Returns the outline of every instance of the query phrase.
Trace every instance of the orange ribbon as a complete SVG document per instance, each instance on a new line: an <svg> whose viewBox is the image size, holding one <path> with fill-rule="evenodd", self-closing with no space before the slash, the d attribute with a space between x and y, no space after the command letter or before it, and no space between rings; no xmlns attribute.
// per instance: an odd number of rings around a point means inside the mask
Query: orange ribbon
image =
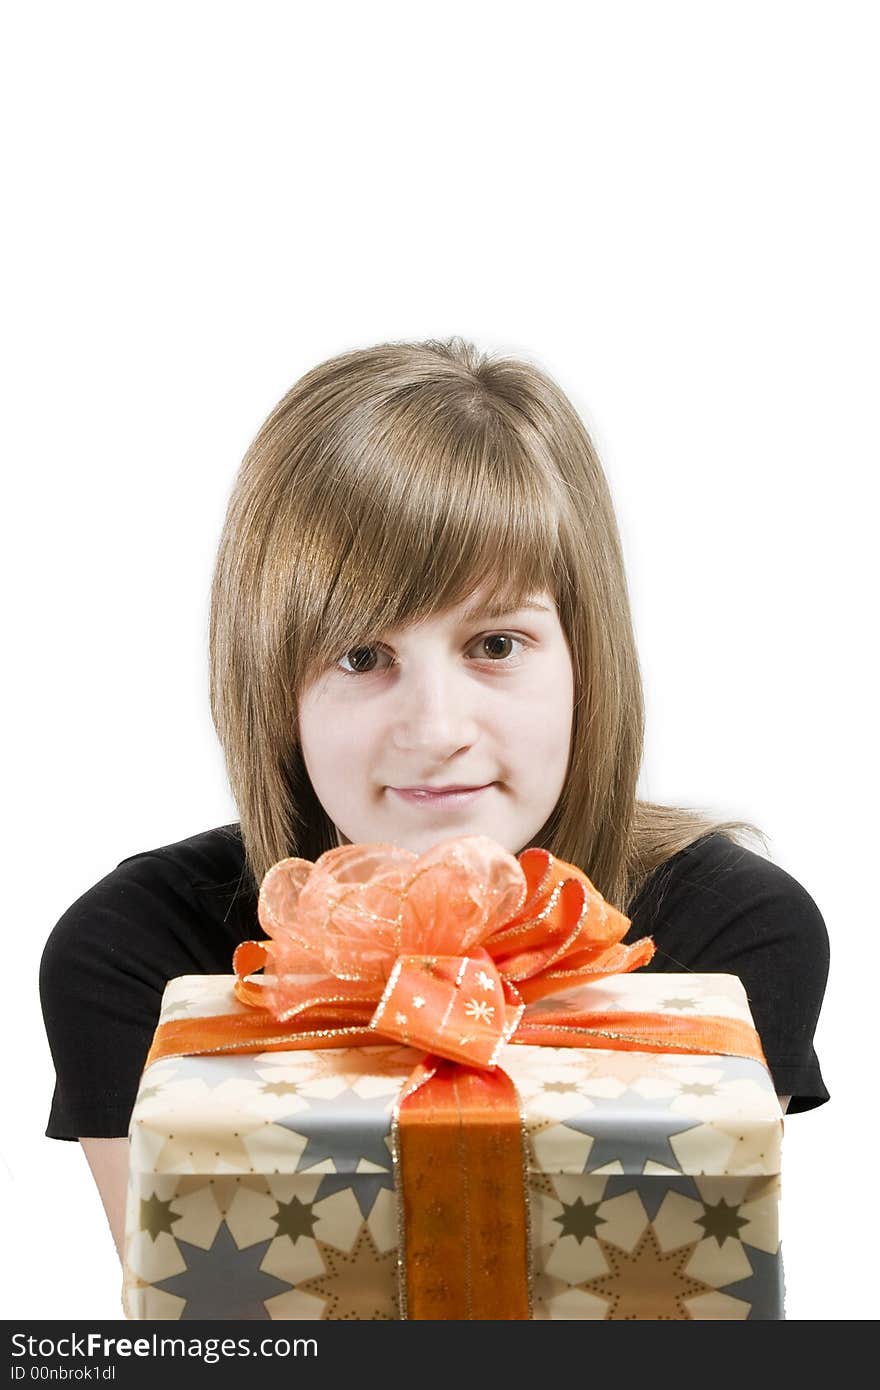
<svg viewBox="0 0 880 1390"><path fill-rule="evenodd" d="M642 967L655 953L651 938L623 945L630 920L605 901L580 869L533 847L514 857L487 836L460 836L419 855L389 844L347 845L328 851L315 862L285 858L267 871L260 888L257 916L269 939L241 943L234 953L235 994L249 1012L169 1021L158 1028L145 1065L171 1055L368 1045L385 1036L426 1051L396 1105L392 1130L401 1226L401 1315L413 1318L494 1319L529 1317L530 1249L525 1175L528 1151L516 1089L496 1060L507 1043L739 1055L766 1062L756 1031L740 1020L709 1016L683 1018L644 1012L542 1011L540 1020L524 1017L527 1005L558 991ZM248 977L268 963L273 971L260 982Z"/></svg>

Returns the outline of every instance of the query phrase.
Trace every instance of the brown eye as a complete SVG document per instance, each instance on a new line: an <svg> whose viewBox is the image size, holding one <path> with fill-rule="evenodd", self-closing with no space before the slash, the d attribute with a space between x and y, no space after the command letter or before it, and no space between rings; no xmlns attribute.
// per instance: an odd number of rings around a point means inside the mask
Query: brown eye
<svg viewBox="0 0 880 1390"><path fill-rule="evenodd" d="M477 638L477 643L482 649L481 656L487 656L497 665L503 662L507 666L519 666L519 655L513 652L512 645L522 648L527 646L521 637L512 637L506 632L490 632L484 637ZM514 656L514 660L506 660L509 656Z"/></svg>
<svg viewBox="0 0 880 1390"><path fill-rule="evenodd" d="M529 645L524 639L500 632L487 634L475 640L471 647L472 652L476 648L478 658L496 665L512 668L520 665L520 653L514 652L513 647L524 648ZM381 646L365 644L348 649L335 663L345 676L370 674L389 668L377 664L378 658L386 654Z"/></svg>
<svg viewBox="0 0 880 1390"><path fill-rule="evenodd" d="M375 669L375 655L379 649L371 646L360 646L348 650L339 660L350 660L351 670L342 669L348 674L359 673L368 673Z"/></svg>
<svg viewBox="0 0 880 1390"><path fill-rule="evenodd" d="M487 650L487 654L495 658L503 659L510 654L510 645L515 639L505 634L497 633L499 634L491 634L480 641ZM503 647L507 644L505 649L499 650L499 643Z"/></svg>

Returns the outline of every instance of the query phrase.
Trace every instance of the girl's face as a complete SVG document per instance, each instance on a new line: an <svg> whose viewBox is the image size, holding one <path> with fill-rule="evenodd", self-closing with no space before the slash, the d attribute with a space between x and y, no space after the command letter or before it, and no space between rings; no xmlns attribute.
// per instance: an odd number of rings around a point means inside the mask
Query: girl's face
<svg viewBox="0 0 880 1390"><path fill-rule="evenodd" d="M299 705L299 732L305 765L317 796L338 831L340 843L389 842L419 854L452 835L484 834L515 854L528 845L550 815L562 791L568 765L573 714L574 678L570 652L552 596L542 592L529 600L536 605L500 615L484 594L424 623L362 639L305 688ZM482 789L441 797L406 789L454 787Z"/></svg>

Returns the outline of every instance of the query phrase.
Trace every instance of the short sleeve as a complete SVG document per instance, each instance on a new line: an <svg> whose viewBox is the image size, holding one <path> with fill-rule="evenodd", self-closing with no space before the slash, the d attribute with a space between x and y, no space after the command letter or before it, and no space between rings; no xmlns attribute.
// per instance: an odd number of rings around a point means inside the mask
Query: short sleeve
<svg viewBox="0 0 880 1390"><path fill-rule="evenodd" d="M158 1019L164 985L173 974L183 973L188 952L177 948L185 921L194 917L194 905L163 877L162 864L155 859L147 857L124 862L71 905L53 928L41 956L39 984L43 1018L57 1078L45 1135L58 1139L126 1136L142 1069Z"/></svg>
<svg viewBox="0 0 880 1390"><path fill-rule="evenodd" d="M692 969L721 971L737 975L742 980L777 1093L791 1097L787 1114L815 1108L829 1099L813 1041L829 973L829 940L825 921L815 901L801 884L780 867L748 851L738 852L749 857L736 860L727 888L720 883L717 890L727 905L718 913L724 928L713 935L705 953L691 961Z"/></svg>
<svg viewBox="0 0 880 1390"><path fill-rule="evenodd" d="M646 970L668 972L730 973L741 979L777 1094L791 1096L787 1114L813 1109L830 1099L813 1042L829 973L829 937L821 911L806 889L791 875L771 861L717 832L693 844L660 867L632 905L628 942L646 934L654 936L656 953Z"/></svg>

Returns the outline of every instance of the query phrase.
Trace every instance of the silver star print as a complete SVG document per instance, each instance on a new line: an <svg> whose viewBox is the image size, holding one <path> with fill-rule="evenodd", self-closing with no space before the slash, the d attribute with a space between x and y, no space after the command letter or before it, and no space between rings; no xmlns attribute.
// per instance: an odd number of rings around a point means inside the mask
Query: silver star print
<svg viewBox="0 0 880 1390"><path fill-rule="evenodd" d="M566 1127L594 1137L594 1142L587 1159L589 1172L618 1160L626 1173L642 1173L648 1160L652 1160L666 1167L680 1170L679 1162L669 1142L672 1137L696 1127L698 1122L691 1120L684 1121L664 1108L664 1102L629 1094L626 1099L596 1098L592 1108L581 1118L572 1117L565 1121Z"/></svg>
<svg viewBox="0 0 880 1390"><path fill-rule="evenodd" d="M180 1320L270 1319L265 1300L289 1290L293 1285L261 1270L260 1266L272 1241L267 1239L239 1250L224 1220L220 1226L209 1251L179 1239L178 1248L186 1263L186 1271L154 1283L155 1288L187 1299Z"/></svg>

